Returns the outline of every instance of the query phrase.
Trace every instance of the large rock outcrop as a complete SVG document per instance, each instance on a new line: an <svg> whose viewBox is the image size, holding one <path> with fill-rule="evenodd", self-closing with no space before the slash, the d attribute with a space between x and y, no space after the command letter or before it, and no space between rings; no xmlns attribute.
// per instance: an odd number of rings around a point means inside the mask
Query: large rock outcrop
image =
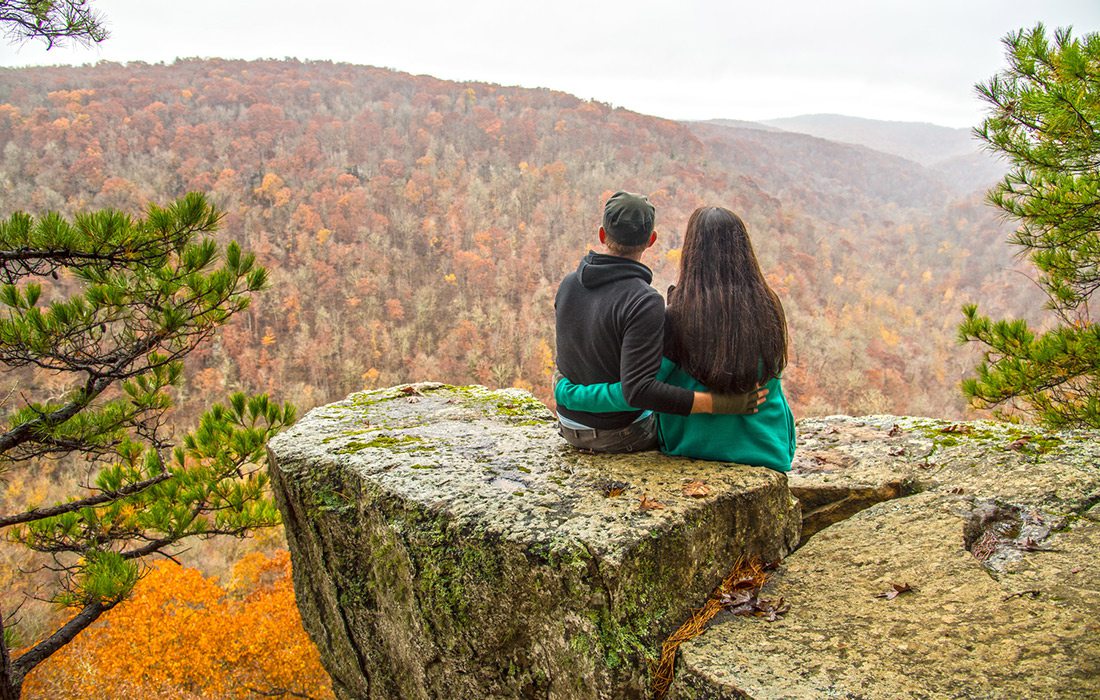
<svg viewBox="0 0 1100 700"><path fill-rule="evenodd" d="M305 627L318 646L340 698L645 698L650 667L663 638L691 614L741 555L779 560L799 541L801 518L784 476L769 470L666 457L656 453L590 457L568 447L556 434L551 413L523 392L422 384L354 395L345 401L316 409L270 443L272 481L291 547L296 592ZM703 481L709 495L686 496L685 483Z"/></svg>
<svg viewBox="0 0 1100 700"><path fill-rule="evenodd" d="M789 481L804 502L810 538L777 571L761 595L787 600L791 610L777 622L729 617L718 619L701 637L684 645L672 699L846 698L903 700L909 698L1100 698L1100 435L1094 432L1044 433L1033 428L987 422L960 423L882 416L864 418L837 417L800 422L800 454ZM914 590L880 598L907 585Z"/></svg>

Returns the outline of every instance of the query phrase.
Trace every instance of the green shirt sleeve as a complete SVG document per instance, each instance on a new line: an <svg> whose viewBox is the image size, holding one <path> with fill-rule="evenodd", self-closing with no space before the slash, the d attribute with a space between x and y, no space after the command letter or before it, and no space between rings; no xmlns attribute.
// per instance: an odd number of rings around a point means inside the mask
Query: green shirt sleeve
<svg viewBox="0 0 1100 700"><path fill-rule="evenodd" d="M574 384L569 379L562 377L555 386L555 401L560 405L571 410L593 413L618 412L636 410L624 398L621 382L583 385Z"/></svg>
<svg viewBox="0 0 1100 700"><path fill-rule="evenodd" d="M555 386L555 399L556 403L570 410L594 413L631 411L638 408L629 404L624 397L621 382L583 385L573 383L567 378L562 377ZM665 382L677 365L665 356L656 376L657 381Z"/></svg>

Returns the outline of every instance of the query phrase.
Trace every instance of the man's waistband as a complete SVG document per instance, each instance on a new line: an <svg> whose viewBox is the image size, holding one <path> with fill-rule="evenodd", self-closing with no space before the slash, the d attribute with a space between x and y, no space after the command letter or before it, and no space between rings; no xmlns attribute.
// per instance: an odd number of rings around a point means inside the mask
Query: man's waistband
<svg viewBox="0 0 1100 700"><path fill-rule="evenodd" d="M654 414L648 413L641 418L624 427L609 429L576 429L565 426L559 421L558 425L560 434L578 439L588 439L602 436L607 437L613 437L633 435L646 423L647 419L652 419Z"/></svg>

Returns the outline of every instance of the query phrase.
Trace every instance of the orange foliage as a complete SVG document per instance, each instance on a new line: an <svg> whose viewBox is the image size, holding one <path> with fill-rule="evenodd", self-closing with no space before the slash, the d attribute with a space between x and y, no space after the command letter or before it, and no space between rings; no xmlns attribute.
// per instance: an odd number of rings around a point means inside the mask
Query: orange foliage
<svg viewBox="0 0 1100 700"><path fill-rule="evenodd" d="M291 581L289 553L284 550L271 556L256 552L246 555L235 565L230 583L224 587L196 570L160 561L138 585L132 597L114 609L30 674L24 685L24 698L131 698L160 699L201 698L215 700L257 697L289 697L332 698L331 682L321 667L318 653L301 626Z"/></svg>

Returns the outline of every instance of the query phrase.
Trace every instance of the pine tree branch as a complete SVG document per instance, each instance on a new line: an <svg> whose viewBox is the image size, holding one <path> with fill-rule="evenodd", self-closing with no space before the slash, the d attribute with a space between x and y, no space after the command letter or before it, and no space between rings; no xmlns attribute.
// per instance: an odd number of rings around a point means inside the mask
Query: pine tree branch
<svg viewBox="0 0 1100 700"><path fill-rule="evenodd" d="M19 514L7 516L0 516L0 528L5 528L10 526L52 517L79 510L86 507L92 507L117 500L134 494L171 478L171 474L165 472L148 479L128 485L115 491L106 491L99 494L82 499L46 508L36 508Z"/></svg>
<svg viewBox="0 0 1100 700"><path fill-rule="evenodd" d="M39 418L23 423L0 435L0 456L23 443L33 439L36 432L48 430L67 421L84 409L113 382L113 378L101 377L97 379L90 379L77 399L58 409L49 413L41 414Z"/></svg>
<svg viewBox="0 0 1100 700"><path fill-rule="evenodd" d="M78 634L94 622L105 612L115 606L116 602L105 604L98 601L94 601L85 605L83 609L52 635L12 661L11 665L12 675L20 684L25 676L39 664L74 638Z"/></svg>

